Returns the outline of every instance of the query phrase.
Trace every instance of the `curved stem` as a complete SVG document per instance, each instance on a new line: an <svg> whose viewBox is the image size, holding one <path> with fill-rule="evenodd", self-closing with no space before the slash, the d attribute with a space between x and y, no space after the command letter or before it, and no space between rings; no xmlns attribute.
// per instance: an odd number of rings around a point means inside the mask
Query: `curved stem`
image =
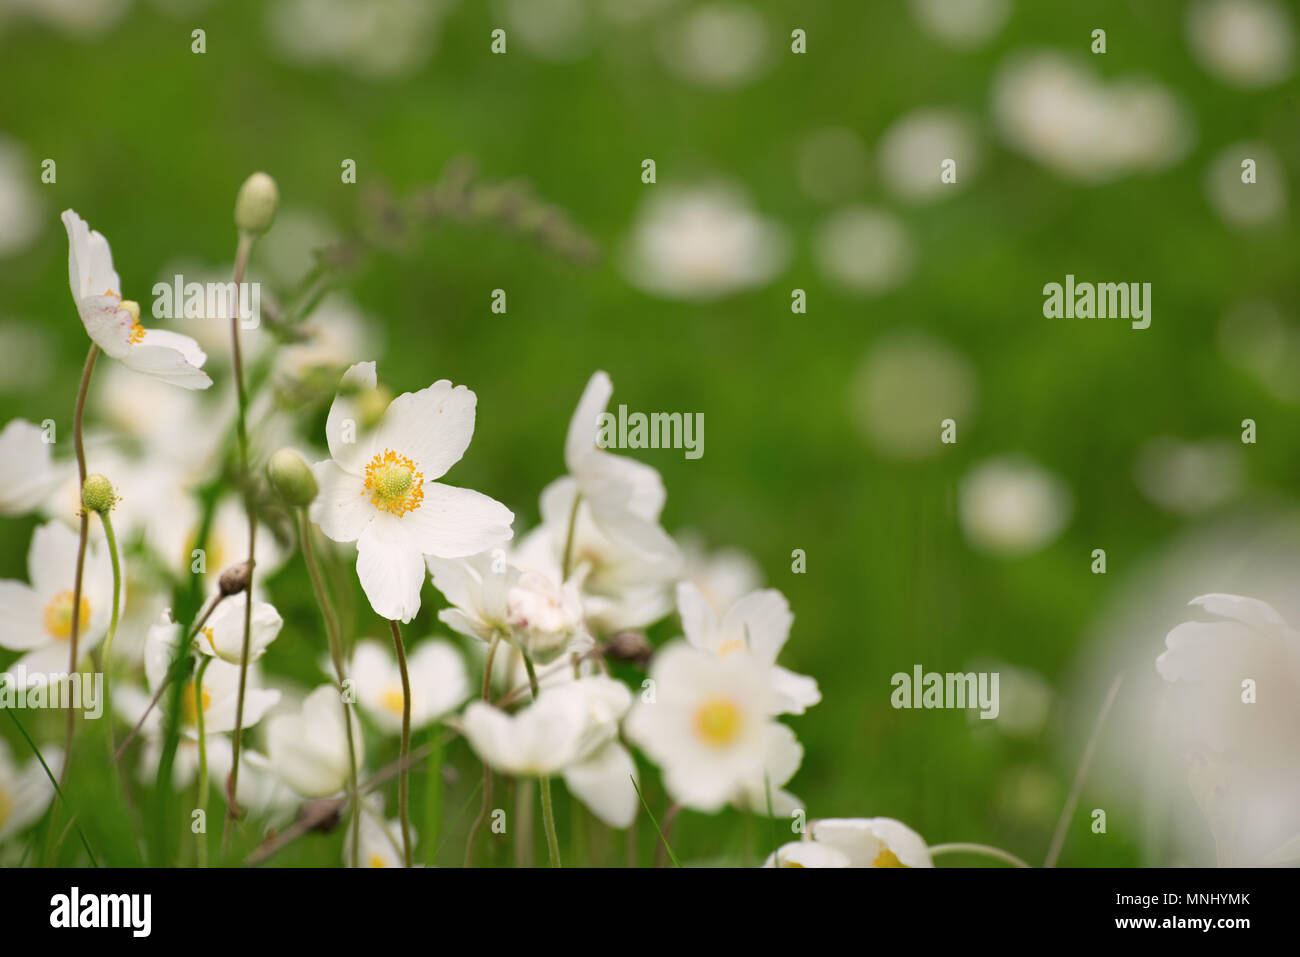
<svg viewBox="0 0 1300 957"><path fill-rule="evenodd" d="M115 534L108 510L99 513L109 551L113 577L112 603L109 627L103 650L103 669L107 676L110 667L112 647L119 620L121 597L122 579L120 563Z"/></svg>
<svg viewBox="0 0 1300 957"><path fill-rule="evenodd" d="M575 533L579 509L582 499L581 493L575 492L575 496L569 519L568 529L563 557L562 574L563 581L567 581L572 570L573 552L575 541Z"/></svg>
<svg viewBox="0 0 1300 957"><path fill-rule="evenodd" d="M351 867L359 867L359 837L360 811L356 747L350 706L342 696L343 687L346 680L346 670L339 625L323 579L312 541L310 525L305 510L298 509L300 545L318 605L324 619L331 656L340 690L340 699L343 710L349 757L350 830L352 835Z"/></svg>
<svg viewBox="0 0 1300 957"><path fill-rule="evenodd" d="M551 796L550 777L543 776L539 780L539 789L541 797L542 814L550 862L551 866L557 868L562 866L561 861ZM534 700L538 697L539 687L533 662L529 654L521 648Z"/></svg>
<svg viewBox="0 0 1300 957"><path fill-rule="evenodd" d="M993 858L1020 868L1031 868L1029 864L1009 852L992 846L975 843L949 843L929 847L929 852L932 857L952 853L968 853Z"/></svg>
<svg viewBox="0 0 1300 957"><path fill-rule="evenodd" d="M206 670L212 659L205 654L198 667L194 685L195 704L199 754L198 791L198 805L205 829L199 834L197 849L199 868L206 868L208 853L206 825L206 814L208 795L208 764L206 751L205 718L203 702L203 683Z"/></svg>
<svg viewBox="0 0 1300 957"><path fill-rule="evenodd" d="M233 280L234 296L231 307L232 366L238 401L237 434L241 473L244 484L244 498L248 529L248 578L245 588L246 598L235 725L232 737L232 762L228 788L227 813L223 830L222 851L228 846L232 821L239 815L236 797L249 660L255 556L256 519L253 496L253 480L249 464L249 447L246 420L248 400L245 386L239 330L240 287L251 251L254 237L248 233L241 232L237 249Z"/></svg>
<svg viewBox="0 0 1300 957"><path fill-rule="evenodd" d="M405 652L398 623L394 620L389 621L397 656L403 692L403 706L400 757L403 766L399 776L399 816L402 834L404 866L410 869L413 865L413 858L409 822L409 787L410 769L409 765L410 741L411 697L409 677Z"/></svg>
<svg viewBox="0 0 1300 957"><path fill-rule="evenodd" d="M1063 847L1070 820L1073 816L1079 798L1097 745L1104 722L1118 693L1123 677L1122 673L1114 679L1096 720L1093 730L1078 767L1071 791L1063 808L1044 864L1045 869L1054 867Z"/></svg>
<svg viewBox="0 0 1300 957"><path fill-rule="evenodd" d="M491 766L484 760L483 800L479 814L471 828L467 842L465 856L465 867L473 867L474 849L477 837L490 814L490 809L493 781ZM492 678L495 658L501 639L499 632L492 637L485 661L485 668L482 689L482 699L486 704L490 699Z"/></svg>

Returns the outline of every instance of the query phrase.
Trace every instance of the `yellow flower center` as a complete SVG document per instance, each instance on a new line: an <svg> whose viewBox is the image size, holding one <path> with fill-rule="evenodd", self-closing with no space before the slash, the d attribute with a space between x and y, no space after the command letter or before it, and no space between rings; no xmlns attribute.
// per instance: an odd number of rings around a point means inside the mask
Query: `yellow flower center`
<svg viewBox="0 0 1300 957"><path fill-rule="evenodd" d="M72 629L73 591L66 590L57 593L44 609L44 625L47 633L56 640L66 640L70 638ZM84 630L90 618L90 604L84 595L80 599L79 616L79 630Z"/></svg>
<svg viewBox="0 0 1300 957"><path fill-rule="evenodd" d="M723 658L735 651L740 650L745 648L745 643L739 639L732 639L723 643L718 649L717 654L719 658Z"/></svg>
<svg viewBox="0 0 1300 957"><path fill-rule="evenodd" d="M192 679L186 685L182 693L182 714L183 722L188 725L195 725L197 721L197 711L195 697L195 685ZM204 688L202 692L202 708L205 715L210 708L211 700L210 693Z"/></svg>
<svg viewBox="0 0 1300 957"><path fill-rule="evenodd" d="M742 726L742 715L739 707L730 699L719 697L710 699L697 708L694 714L694 729L697 737L711 747L720 748L731 744L739 734Z"/></svg>
<svg viewBox="0 0 1300 957"><path fill-rule="evenodd" d="M384 692L381 698L382 707L400 717L403 713L404 709L404 695L400 689L390 689Z"/></svg>
<svg viewBox="0 0 1300 957"><path fill-rule="evenodd" d="M132 314L133 320L130 330L128 340L130 344L135 344L140 342L144 337L146 331L140 321L140 312L138 302L127 300L123 300L120 307L125 309Z"/></svg>
<svg viewBox="0 0 1300 957"><path fill-rule="evenodd" d="M371 868L383 868L387 866L385 860L378 854L371 854L368 863Z"/></svg>
<svg viewBox="0 0 1300 957"><path fill-rule="evenodd" d="M389 449L380 454L376 454L365 469L364 489L369 492L371 502L375 507L398 516L403 515L420 507L424 498L423 475L412 460Z"/></svg>
<svg viewBox="0 0 1300 957"><path fill-rule="evenodd" d="M907 868L908 865L903 864L893 852L887 848L883 848L873 861L871 866L875 868Z"/></svg>

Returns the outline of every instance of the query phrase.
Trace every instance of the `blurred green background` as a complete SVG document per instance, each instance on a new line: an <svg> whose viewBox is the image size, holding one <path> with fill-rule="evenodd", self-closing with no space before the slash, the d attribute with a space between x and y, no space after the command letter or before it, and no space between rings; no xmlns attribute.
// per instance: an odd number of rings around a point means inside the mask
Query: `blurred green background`
<svg viewBox="0 0 1300 957"><path fill-rule="evenodd" d="M797 614L782 663L819 679L824 702L791 722L807 752L791 786L815 816L897 816L932 841L983 841L1041 860L1078 756L1060 745L1064 708L1058 698L1043 728L1025 737L990 732L957 711L893 711L889 675L915 665L951 672L988 658L1031 669L1063 692L1084 631L1126 572L1197 519L1157 508L1134 484L1134 458L1152 435L1237 440L1245 416L1259 423L1238 498L1293 494L1300 435L1290 427L1296 410L1226 359L1217 339L1223 311L1242 298L1268 298L1294 318L1297 238L1288 218L1268 229L1233 230L1207 202L1205 171L1223 146L1245 138L1270 143L1294 193L1300 143L1295 80L1246 93L1215 81L1189 53L1182 2L1015 3L1006 24L978 49L951 49L924 31L906 3L750 2L768 31L770 63L752 82L721 91L687 82L666 67L656 34L698 4L672 3L629 25L587 11L588 45L567 61L547 60L513 37L507 56L489 55L489 30L504 23L501 6L465 1L442 12L427 60L398 77L369 78L335 63L296 64L278 53L267 23L272 5L251 0L197 6L138 3L93 37L66 32L14 13L0 20L0 128L26 149L45 224L30 247L0 260L0 316L36 324L52 352L40 383L0 382L0 418L54 419L70 430L73 392L87 343L66 288L66 242L56 216L72 206L109 237L125 290L146 290L178 256L225 267L233 253L232 201L239 183L256 168L276 176L284 205L314 211L345 233L361 222L369 189L403 196L438 179L450 158L470 156L487 180L523 179L593 239L601 255L584 265L490 223L435 223L392 251L370 251L339 285L382 326L381 377L400 392L445 376L478 392L477 434L452 479L505 501L528 527L537 520L537 493L562 470L563 433L583 385L596 368L612 374L616 405L704 413L705 456L692 462L674 450L631 453L660 469L669 493L663 524L749 551ZM831 208L797 186L800 142L825 126L852 129L869 151L896 118L927 105L959 108L975 119L984 153L978 172L948 199L922 206L898 201L872 170L844 199L891 211L912 234L917 264L907 280L878 296L857 296L826 278L811 240ZM1081 183L1010 149L997 134L990 110L992 78L1009 55L1033 47L1064 51L1104 78L1143 73L1172 90L1188 110L1193 139L1187 154L1158 171L1125 173L1104 184ZM790 263L762 285L708 302L674 301L641 293L619 271L619 251L648 192L714 173L744 185L758 211L783 225L794 246ZM901 329L929 332L971 362L979 396L954 445L923 461L899 461L866 442L854 415L852 382L879 337ZM1006 559L971 548L957 520L957 485L974 462L1022 451L1069 484L1075 503L1069 527L1045 549ZM1140 333L1123 322L1043 319L1041 287L1066 276L1153 283L1153 325ZM315 684L324 643L296 560L270 586L288 624L266 667ZM675 824L674 847L695 861L768 853L785 830L729 811L715 817L684 813ZM444 863L459 862L477 765L460 742L447 755L461 775L446 786ZM1062 861L1078 865L1138 864L1135 840L1119 820L1105 841L1086 841L1082 809ZM23 578L31 518L0 523L0 577ZM339 833L298 841L276 863L337 864ZM437 597L429 588L413 636L434 631ZM1091 549L1106 547L1110 573L1089 574ZM58 183L40 186L38 161L56 159ZM1107 29L1108 53L1088 54L1089 32ZM789 54L789 31L807 30L808 54ZM790 289L807 290L808 314L791 314ZM304 433L320 441L321 408L305 415ZM357 160L358 185L340 183L342 159ZM492 289L508 290L508 314L490 312ZM656 159L658 184L640 182L644 157ZM206 30L207 53L191 54L191 29ZM791 551L807 551L807 574L791 574ZM646 798L662 814L663 788L652 778ZM645 820L638 831L645 862L654 843ZM609 839L608 861L622 862L622 840ZM359 614L356 633L381 634ZM396 745L374 746L370 767Z"/></svg>

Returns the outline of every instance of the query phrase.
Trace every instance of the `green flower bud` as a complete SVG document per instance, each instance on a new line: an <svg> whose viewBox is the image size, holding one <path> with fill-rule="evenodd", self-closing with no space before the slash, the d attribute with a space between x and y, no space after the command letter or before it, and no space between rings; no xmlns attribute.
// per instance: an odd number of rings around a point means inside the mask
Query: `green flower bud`
<svg viewBox="0 0 1300 957"><path fill-rule="evenodd" d="M277 493L289 504L296 507L306 507L316 498L318 486L311 469L297 452L289 448L282 448L272 455L266 467L270 483Z"/></svg>
<svg viewBox="0 0 1300 957"><path fill-rule="evenodd" d="M266 232L271 225L277 210L279 197L277 184L273 178L264 172L256 172L247 178L241 187L236 198L234 218L236 224L241 231L255 235Z"/></svg>
<svg viewBox="0 0 1300 957"><path fill-rule="evenodd" d="M104 475L96 473L88 476L82 486L81 500L84 508L97 513L103 513L111 509L116 501L115 492L110 482Z"/></svg>

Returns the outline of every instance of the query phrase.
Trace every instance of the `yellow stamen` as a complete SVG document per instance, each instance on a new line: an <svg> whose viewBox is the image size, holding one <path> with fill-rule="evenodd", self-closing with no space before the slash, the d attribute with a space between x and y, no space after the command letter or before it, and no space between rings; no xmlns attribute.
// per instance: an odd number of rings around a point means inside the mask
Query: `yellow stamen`
<svg viewBox="0 0 1300 957"><path fill-rule="evenodd" d="M873 861L871 866L877 868L907 868L890 849L884 847Z"/></svg>
<svg viewBox="0 0 1300 957"><path fill-rule="evenodd" d="M379 854L372 854L369 858L369 866L372 868L384 868L388 866L385 861Z"/></svg>
<svg viewBox="0 0 1300 957"><path fill-rule="evenodd" d="M742 715L740 709L731 699L720 697L710 699L696 709L694 716L694 729L697 736L706 744L712 747L721 748L731 744L738 736L742 727Z"/></svg>
<svg viewBox="0 0 1300 957"><path fill-rule="evenodd" d="M206 638L213 653L216 654L217 652L211 627L205 627L201 629L201 634Z"/></svg>
<svg viewBox="0 0 1300 957"><path fill-rule="evenodd" d="M423 475L412 460L389 449L380 454L376 454L365 469L364 489L369 492L371 502L375 507L398 516L403 515L420 507L424 498Z"/></svg>
<svg viewBox="0 0 1300 957"><path fill-rule="evenodd" d="M137 302L123 299L120 308L125 309L132 315L133 319L128 339L129 343L135 344L141 341L144 337L146 331L140 322L140 310Z"/></svg>
<svg viewBox="0 0 1300 957"><path fill-rule="evenodd" d="M723 658L735 651L745 648L745 643L739 639L732 639L722 644L718 649L717 654L719 658Z"/></svg>
<svg viewBox="0 0 1300 957"><path fill-rule="evenodd" d="M388 689L383 694L381 698L381 705L387 710L400 717L403 713L404 709L404 695L400 689Z"/></svg>
<svg viewBox="0 0 1300 957"><path fill-rule="evenodd" d="M187 725L193 725L197 723L197 711L195 699L195 686L192 679L186 685L182 693L182 714L183 722ZM205 715L211 706L211 696L205 687L202 692L202 707Z"/></svg>
<svg viewBox="0 0 1300 957"><path fill-rule="evenodd" d="M56 640L66 640L70 638L72 629L73 591L66 590L57 593L44 609L44 625L48 634ZM84 631L90 619L90 604L84 595L80 599L79 614L79 630Z"/></svg>

